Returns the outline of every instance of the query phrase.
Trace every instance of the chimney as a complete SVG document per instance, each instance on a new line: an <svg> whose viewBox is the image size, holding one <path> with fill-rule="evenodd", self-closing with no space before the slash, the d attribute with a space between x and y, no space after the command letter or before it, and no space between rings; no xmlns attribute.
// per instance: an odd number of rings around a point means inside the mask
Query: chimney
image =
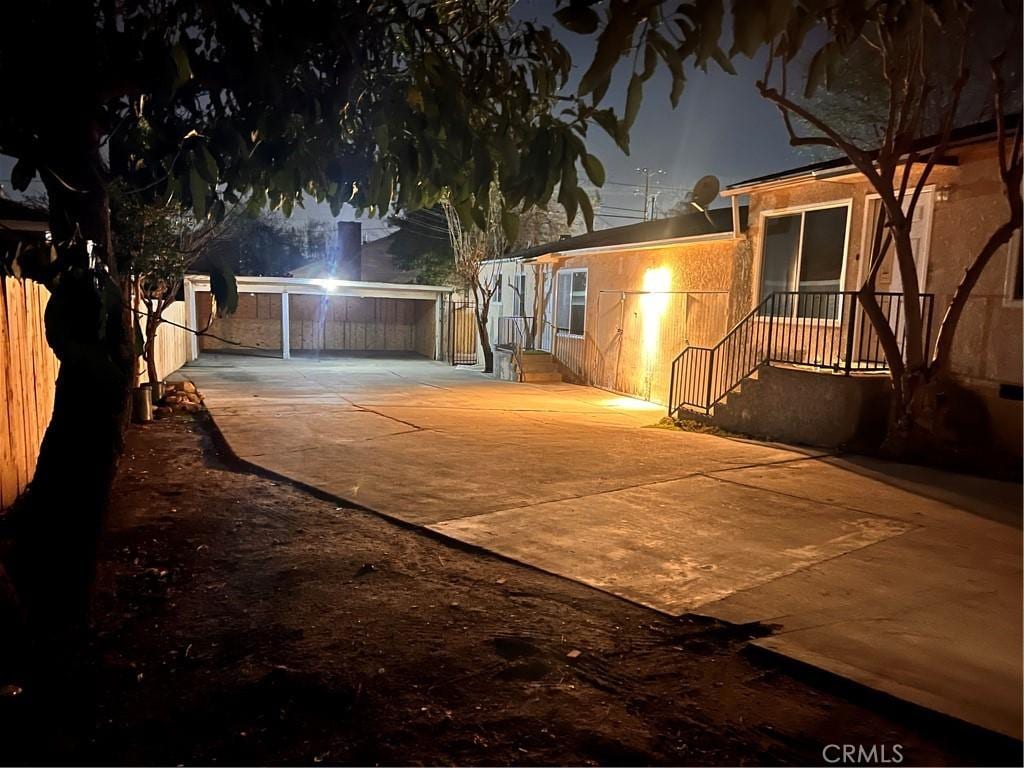
<svg viewBox="0 0 1024 768"><path fill-rule="evenodd" d="M357 281L362 279L361 258L361 223L357 221L338 221L339 254L334 276L339 279Z"/></svg>

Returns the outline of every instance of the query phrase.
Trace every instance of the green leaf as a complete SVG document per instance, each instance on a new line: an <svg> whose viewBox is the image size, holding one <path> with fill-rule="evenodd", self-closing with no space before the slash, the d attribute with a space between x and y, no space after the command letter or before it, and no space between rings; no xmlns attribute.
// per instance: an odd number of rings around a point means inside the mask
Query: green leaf
<svg viewBox="0 0 1024 768"><path fill-rule="evenodd" d="M509 243L515 243L517 239L520 222L519 216L512 211L503 208L501 215L501 225L506 238Z"/></svg>
<svg viewBox="0 0 1024 768"><path fill-rule="evenodd" d="M609 73L605 78L594 87L591 96L591 102L593 106L598 105L603 99L607 91L611 81L611 74Z"/></svg>
<svg viewBox="0 0 1024 768"><path fill-rule="evenodd" d="M11 170L11 182L14 189L21 192L25 191L35 176L36 170L32 164L24 158L20 158Z"/></svg>
<svg viewBox="0 0 1024 768"><path fill-rule="evenodd" d="M222 260L218 260L211 266L210 281L211 290L216 304L218 318L234 313L238 306L238 293L236 279L229 265Z"/></svg>
<svg viewBox="0 0 1024 768"><path fill-rule="evenodd" d="M628 132L623 128L611 109L596 110L591 116L594 120L609 136L615 140L619 147L628 154Z"/></svg>
<svg viewBox="0 0 1024 768"><path fill-rule="evenodd" d="M717 63L722 70L731 75L736 76L737 72L724 52L721 48L716 48L712 55L713 60Z"/></svg>
<svg viewBox="0 0 1024 768"><path fill-rule="evenodd" d="M563 27L579 34L591 34L597 29L600 20L596 12L591 8L578 3L574 3L555 12L554 17Z"/></svg>
<svg viewBox="0 0 1024 768"><path fill-rule="evenodd" d="M675 78L674 76L670 92L670 102L674 109L678 104L685 85L685 78L681 77Z"/></svg>
<svg viewBox="0 0 1024 768"><path fill-rule="evenodd" d="M173 88L176 89L192 78L192 72L187 52L179 43L172 47L171 52L176 74L173 83Z"/></svg>
<svg viewBox="0 0 1024 768"><path fill-rule="evenodd" d="M192 208L197 218L201 220L206 219L206 198L208 186L201 176L197 169L194 165L190 170L189 181L189 188L192 201Z"/></svg>
<svg viewBox="0 0 1024 768"><path fill-rule="evenodd" d="M211 184L216 184L219 178L219 169L215 159L204 142L200 141L197 145L197 149L194 153L196 158L196 164L199 171L204 180Z"/></svg>
<svg viewBox="0 0 1024 768"><path fill-rule="evenodd" d="M605 170L602 164L598 158L592 154L586 153L581 156L581 161L589 179L598 187L603 186L605 182Z"/></svg>
<svg viewBox="0 0 1024 768"><path fill-rule="evenodd" d="M605 78L609 76L620 58L628 48L632 39L635 23L630 17L631 10L626 3L616 7L609 22L600 35L594 57L590 66L581 78L577 94L582 97L594 90Z"/></svg>
<svg viewBox="0 0 1024 768"><path fill-rule="evenodd" d="M588 232L593 231L593 224L594 214L592 204L589 197L582 188L577 188L576 192L576 196L581 212L583 213L584 219Z"/></svg>
<svg viewBox="0 0 1024 768"><path fill-rule="evenodd" d="M657 52L654 46L648 42L645 47L644 56L644 65L641 77L644 81L648 80L653 74L657 65Z"/></svg>
<svg viewBox="0 0 1024 768"><path fill-rule="evenodd" d="M656 49L669 69L672 76L672 85L670 95L670 100L673 107L677 106L685 83L685 75L681 56L674 46L656 32L651 32L648 36L649 41Z"/></svg>
<svg viewBox="0 0 1024 768"><path fill-rule="evenodd" d="M730 52L732 56L740 52L748 58L753 57L757 51L765 42L768 21L764 6L764 0L735 0L733 7L733 44Z"/></svg>
<svg viewBox="0 0 1024 768"><path fill-rule="evenodd" d="M626 105L622 121L627 129L633 125L640 108L642 97L642 80L640 76L634 73L631 77L627 91Z"/></svg>

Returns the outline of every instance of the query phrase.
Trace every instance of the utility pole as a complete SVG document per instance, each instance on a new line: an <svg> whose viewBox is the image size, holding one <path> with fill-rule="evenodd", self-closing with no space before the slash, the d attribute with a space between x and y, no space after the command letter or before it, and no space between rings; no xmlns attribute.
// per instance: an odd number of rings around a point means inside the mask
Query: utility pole
<svg viewBox="0 0 1024 768"><path fill-rule="evenodd" d="M634 170L643 177L643 191L644 203L643 220L647 221L654 218L654 201L650 193L651 181L651 177L666 173L663 169L651 169L647 167L639 167ZM635 193L640 193L638 188Z"/></svg>

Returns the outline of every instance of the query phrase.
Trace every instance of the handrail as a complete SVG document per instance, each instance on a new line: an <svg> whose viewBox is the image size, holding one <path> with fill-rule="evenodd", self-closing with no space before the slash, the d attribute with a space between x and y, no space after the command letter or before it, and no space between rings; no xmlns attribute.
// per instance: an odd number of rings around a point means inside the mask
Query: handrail
<svg viewBox="0 0 1024 768"><path fill-rule="evenodd" d="M761 366L779 363L830 369L839 372L887 370L887 364L876 332L868 321L855 291L792 291L771 293L741 319L713 346L686 346L672 362L669 387L669 415L676 415L685 405L708 412ZM905 343L907 335L903 293L880 292L873 295L899 341ZM922 331L925 348L929 346L934 298L932 294L921 294Z"/></svg>
<svg viewBox="0 0 1024 768"><path fill-rule="evenodd" d="M523 365L522 354L524 350L532 349L534 345L534 317L518 315L516 316L503 316L498 318L497 340L494 345L496 349L501 349L511 352L514 358L519 378L521 381Z"/></svg>

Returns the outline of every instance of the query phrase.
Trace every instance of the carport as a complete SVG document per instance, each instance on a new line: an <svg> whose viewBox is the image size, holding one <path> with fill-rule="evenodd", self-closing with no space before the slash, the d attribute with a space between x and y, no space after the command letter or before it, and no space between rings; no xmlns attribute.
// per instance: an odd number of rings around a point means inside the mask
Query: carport
<svg viewBox="0 0 1024 768"><path fill-rule="evenodd" d="M215 317L209 275L188 275L183 283L189 327L208 331L190 339L190 360L196 360L202 351L216 352L233 351L289 359L293 352L369 352L414 353L436 360L444 357L444 325L452 289L444 286L367 282L319 278L237 277L239 299L237 312L223 317Z"/></svg>

